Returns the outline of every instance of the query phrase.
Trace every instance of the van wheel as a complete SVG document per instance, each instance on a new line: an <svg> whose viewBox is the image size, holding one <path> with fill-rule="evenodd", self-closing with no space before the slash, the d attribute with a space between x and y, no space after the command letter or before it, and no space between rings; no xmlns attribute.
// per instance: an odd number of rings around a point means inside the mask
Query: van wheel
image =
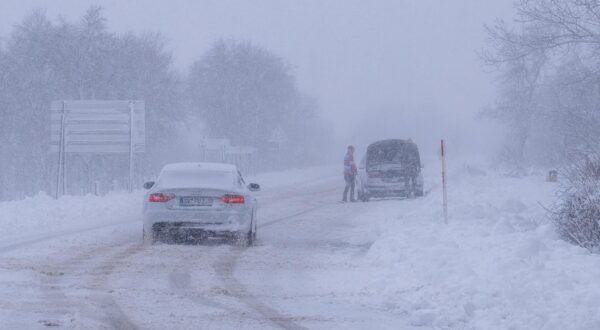
<svg viewBox="0 0 600 330"><path fill-rule="evenodd" d="M370 198L368 194L364 193L363 193L360 199L360 200L364 202L368 202Z"/></svg>
<svg viewBox="0 0 600 330"><path fill-rule="evenodd" d="M410 189L407 195L407 196L409 199L413 199L417 197L418 195L418 194L414 178L411 178L410 181Z"/></svg>
<svg viewBox="0 0 600 330"><path fill-rule="evenodd" d="M143 243L146 245L151 245L155 243L156 239L156 234L154 230L153 230L150 232L149 232L143 228L143 233L142 237L143 239Z"/></svg>

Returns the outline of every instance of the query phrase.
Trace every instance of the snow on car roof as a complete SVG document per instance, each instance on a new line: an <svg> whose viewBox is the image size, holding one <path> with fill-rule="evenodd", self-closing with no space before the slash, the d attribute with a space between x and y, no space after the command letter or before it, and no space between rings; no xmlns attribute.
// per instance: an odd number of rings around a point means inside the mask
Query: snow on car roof
<svg viewBox="0 0 600 330"><path fill-rule="evenodd" d="M164 166L163 171L177 171L204 170L213 171L234 172L237 170L235 165L231 164L223 163L215 163L201 162L197 163L191 162L186 162L182 163L174 163Z"/></svg>

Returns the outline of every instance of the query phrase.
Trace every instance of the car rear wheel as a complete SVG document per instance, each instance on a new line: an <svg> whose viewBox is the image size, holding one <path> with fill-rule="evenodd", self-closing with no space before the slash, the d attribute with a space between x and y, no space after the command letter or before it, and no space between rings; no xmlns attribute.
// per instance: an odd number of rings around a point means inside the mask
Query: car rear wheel
<svg viewBox="0 0 600 330"><path fill-rule="evenodd" d="M240 232L236 235L235 239L236 245L241 246L252 246L256 240L256 229L254 223L252 223L252 224L249 231L247 232Z"/></svg>
<svg viewBox="0 0 600 330"><path fill-rule="evenodd" d="M240 232L236 235L234 239L235 245L242 247L245 247L252 246L254 242L254 236L252 231L250 231L246 233Z"/></svg>

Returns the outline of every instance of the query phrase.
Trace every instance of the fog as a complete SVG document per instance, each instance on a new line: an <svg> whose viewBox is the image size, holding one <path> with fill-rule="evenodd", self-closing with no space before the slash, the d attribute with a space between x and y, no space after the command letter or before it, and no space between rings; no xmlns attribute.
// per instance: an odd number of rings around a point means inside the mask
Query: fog
<svg viewBox="0 0 600 330"><path fill-rule="evenodd" d="M74 1L9 0L0 2L0 38L5 54L5 95L2 99L7 138L37 147L25 154L17 147L6 148L0 157L7 166L5 191L24 190L26 195L41 190L51 191L61 158L46 152L50 127L47 116L50 103L57 100L120 99L137 98L146 103L146 153L139 157L137 186L147 177L153 176L166 162L208 160L200 147L205 139L226 138L233 147L252 147L258 150L245 170L252 172L324 164L339 164L347 145L355 145L361 158L367 145L377 140L390 138L411 139L417 143L425 160L437 157L440 139L446 139L450 157L495 157L506 135L499 123L481 117L482 109L493 106L496 98L495 75L479 56L486 45L486 24L511 15L512 7L507 1L485 2L472 0L454 1L331 1L178 1L162 2L132 1ZM111 163L114 170L108 173L88 154L73 155L74 184L83 193L99 180L106 186L126 177L126 157L100 158ZM271 140L282 132L286 147L274 151ZM258 71L267 69L266 62L279 74L264 80ZM35 81L42 81L39 91L27 86ZM246 59L227 56L241 50ZM235 67L246 60L255 64ZM223 61L209 63L212 56ZM23 188L23 181L29 181L30 188ZM97 14L88 10L101 7ZM213 81L203 81L211 74ZM22 129L15 127L30 122Z"/></svg>
<svg viewBox="0 0 600 330"><path fill-rule="evenodd" d="M599 329L600 209L600 0L0 0L0 329L36 329L50 327L88 329Z"/></svg>
<svg viewBox="0 0 600 330"><path fill-rule="evenodd" d="M451 148L457 152L473 154L493 154L498 141L498 129L488 122L476 119L481 108L494 102L493 75L486 72L477 54L483 47L485 35L483 24L491 22L496 17L509 15L513 6L510 1L480 1L476 0L444 1L306 1L208 1L178 0L166 2L133 1L27 0L5 0L0 3L0 35L6 38L12 26L33 8L44 8L50 18L62 17L76 21L92 3L103 7L110 31L158 31L168 39L168 47L173 50L177 68L183 73L217 38L226 37L252 41L282 56L293 66L301 89L318 99L322 114L334 127L337 145L353 144L363 146L373 139L393 137L411 138L422 145L422 149L433 152L439 138L449 139Z"/></svg>

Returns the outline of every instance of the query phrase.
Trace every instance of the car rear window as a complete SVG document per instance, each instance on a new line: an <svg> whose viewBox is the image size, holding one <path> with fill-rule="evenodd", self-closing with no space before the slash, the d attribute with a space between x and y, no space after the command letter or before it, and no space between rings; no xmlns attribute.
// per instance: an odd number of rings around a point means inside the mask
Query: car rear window
<svg viewBox="0 0 600 330"><path fill-rule="evenodd" d="M178 170L176 171L164 171L158 180L158 186L165 188L183 188L196 187L200 188L204 187L217 188L221 187L224 188L231 188L235 182L235 173L227 171L195 170Z"/></svg>

